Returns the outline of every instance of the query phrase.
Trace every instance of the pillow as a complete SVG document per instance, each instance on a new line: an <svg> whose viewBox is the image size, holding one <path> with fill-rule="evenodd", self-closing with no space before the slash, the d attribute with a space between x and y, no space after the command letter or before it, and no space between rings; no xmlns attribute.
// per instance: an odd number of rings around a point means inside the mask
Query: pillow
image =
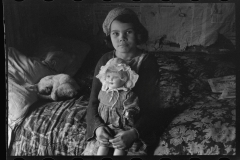
<svg viewBox="0 0 240 160"><path fill-rule="evenodd" d="M34 54L35 57L39 57L43 62L46 65L58 72L64 73L70 75L70 76L74 76L75 74L81 66L87 54L90 50L90 46L87 44L83 42L76 40L63 38L61 37L49 37L41 40L40 41L38 45Z"/></svg>
<svg viewBox="0 0 240 160"><path fill-rule="evenodd" d="M68 55L61 51L51 51L49 52L48 52L45 58L45 59L41 62L49 68L57 72L58 73L63 73L72 62L73 61L75 56L72 56Z"/></svg>
<svg viewBox="0 0 240 160"><path fill-rule="evenodd" d="M29 108L33 103L37 101L37 93L33 91L28 90L26 86L18 84L15 80L10 77L9 76L8 83L8 124L12 129L21 122L27 112Z"/></svg>
<svg viewBox="0 0 240 160"><path fill-rule="evenodd" d="M10 143L10 139L11 137L12 131L15 127L21 123L29 108L33 103L37 101L37 94L33 91L30 90L25 86L35 84L42 78L48 75L58 74L56 72L43 65L40 59L34 58L30 58L24 55L14 48L10 47L9 46L8 53L8 137L9 135L8 144Z"/></svg>
<svg viewBox="0 0 240 160"><path fill-rule="evenodd" d="M43 64L39 58L32 57L28 57L24 55L13 47L9 47L8 52L8 73L17 83L23 82L31 84L36 84L42 78L48 75L52 75L57 74L57 72L49 68Z"/></svg>

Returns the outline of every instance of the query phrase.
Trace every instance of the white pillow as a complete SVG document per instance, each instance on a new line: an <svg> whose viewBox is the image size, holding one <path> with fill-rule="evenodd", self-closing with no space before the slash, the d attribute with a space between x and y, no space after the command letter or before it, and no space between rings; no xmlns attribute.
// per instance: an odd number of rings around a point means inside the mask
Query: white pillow
<svg viewBox="0 0 240 160"><path fill-rule="evenodd" d="M51 70L42 64L40 60L38 59L33 59L26 56L22 54L14 48L10 47L8 51L8 137L8 143L9 145L11 136L12 132L12 129L22 122L23 119L29 108L33 103L37 101L37 93L28 89L26 86L37 83L40 79L48 75L58 74L55 71Z"/></svg>
<svg viewBox="0 0 240 160"><path fill-rule="evenodd" d="M48 75L53 75L59 73L53 70L52 70L42 63L40 59L38 58L30 58L24 55L14 48L13 47L9 47L8 52L8 74L10 74L15 80L22 79L27 83L34 84L38 83L40 79Z"/></svg>

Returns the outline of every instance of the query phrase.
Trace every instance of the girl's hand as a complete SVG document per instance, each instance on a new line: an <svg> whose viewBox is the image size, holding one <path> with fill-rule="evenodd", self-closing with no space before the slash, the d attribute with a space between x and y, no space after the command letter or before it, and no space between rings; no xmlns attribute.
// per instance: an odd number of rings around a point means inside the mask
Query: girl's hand
<svg viewBox="0 0 240 160"><path fill-rule="evenodd" d="M95 132L96 133L96 137L97 141L98 141L102 144L107 145L109 144L109 139L112 139L113 137L112 131L109 127L105 126L101 126L97 128Z"/></svg>
<svg viewBox="0 0 240 160"><path fill-rule="evenodd" d="M123 131L117 134L114 138L108 141L112 143L114 148L119 149L127 149L131 147L134 142L138 137L137 133L135 129L129 129L131 130Z"/></svg>

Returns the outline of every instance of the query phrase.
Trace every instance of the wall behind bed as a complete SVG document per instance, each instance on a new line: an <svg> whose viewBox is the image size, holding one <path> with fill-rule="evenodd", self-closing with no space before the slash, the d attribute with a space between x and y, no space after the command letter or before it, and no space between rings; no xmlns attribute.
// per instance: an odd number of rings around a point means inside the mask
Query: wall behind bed
<svg viewBox="0 0 240 160"><path fill-rule="evenodd" d="M4 2L4 11L7 45L8 46L12 46L20 50L25 54L31 55L38 42L42 39L46 37L60 37L74 39L82 41L91 44L95 43L96 39L93 33L93 23L94 21L92 16L93 14L93 8L91 3L80 3L72 1L67 1L71 3L65 3L61 1L53 1L48 2L41 0L26 0L22 2L12 1L14 0L9 0Z"/></svg>
<svg viewBox="0 0 240 160"><path fill-rule="evenodd" d="M20 2L9 0L4 0L4 14L7 46L12 46L20 50L25 54L31 55L38 42L43 38L51 36L57 36L80 40L91 45L94 53L100 52L95 56L99 57L103 53L109 50L104 44L102 28L102 23L109 10L115 7L120 6L128 7L134 10L138 15L144 26L148 29L150 38L148 42L142 47L151 51L202 51L207 52L212 51L207 49L215 47L216 51L227 50L231 50L235 49L236 30L235 13L235 3L86 3L70 1L51 1L47 2L42 0L27 0Z"/></svg>
<svg viewBox="0 0 240 160"><path fill-rule="evenodd" d="M202 51L207 52L206 48L215 47L224 50L234 50L236 41L235 3L98 3L100 4L95 3L93 7L99 24L101 25L109 10L118 6L127 7L133 9L137 13L140 20L147 29L149 33L149 41L143 47L150 51L185 51L194 49L190 47L197 46Z"/></svg>

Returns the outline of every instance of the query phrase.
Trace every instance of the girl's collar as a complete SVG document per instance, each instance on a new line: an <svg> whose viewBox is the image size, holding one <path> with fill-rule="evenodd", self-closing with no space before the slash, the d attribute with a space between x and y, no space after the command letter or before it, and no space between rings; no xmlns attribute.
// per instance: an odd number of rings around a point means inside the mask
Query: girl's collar
<svg viewBox="0 0 240 160"><path fill-rule="evenodd" d="M139 54L135 56L129 60L125 60L123 61L130 62L143 54L142 50L139 49ZM113 50L113 58L120 58L116 56L116 50Z"/></svg>
<svg viewBox="0 0 240 160"><path fill-rule="evenodd" d="M119 88L111 89L107 89L106 91L107 93L113 91L117 91L124 90L122 91L127 91L129 90L125 87L121 87Z"/></svg>

